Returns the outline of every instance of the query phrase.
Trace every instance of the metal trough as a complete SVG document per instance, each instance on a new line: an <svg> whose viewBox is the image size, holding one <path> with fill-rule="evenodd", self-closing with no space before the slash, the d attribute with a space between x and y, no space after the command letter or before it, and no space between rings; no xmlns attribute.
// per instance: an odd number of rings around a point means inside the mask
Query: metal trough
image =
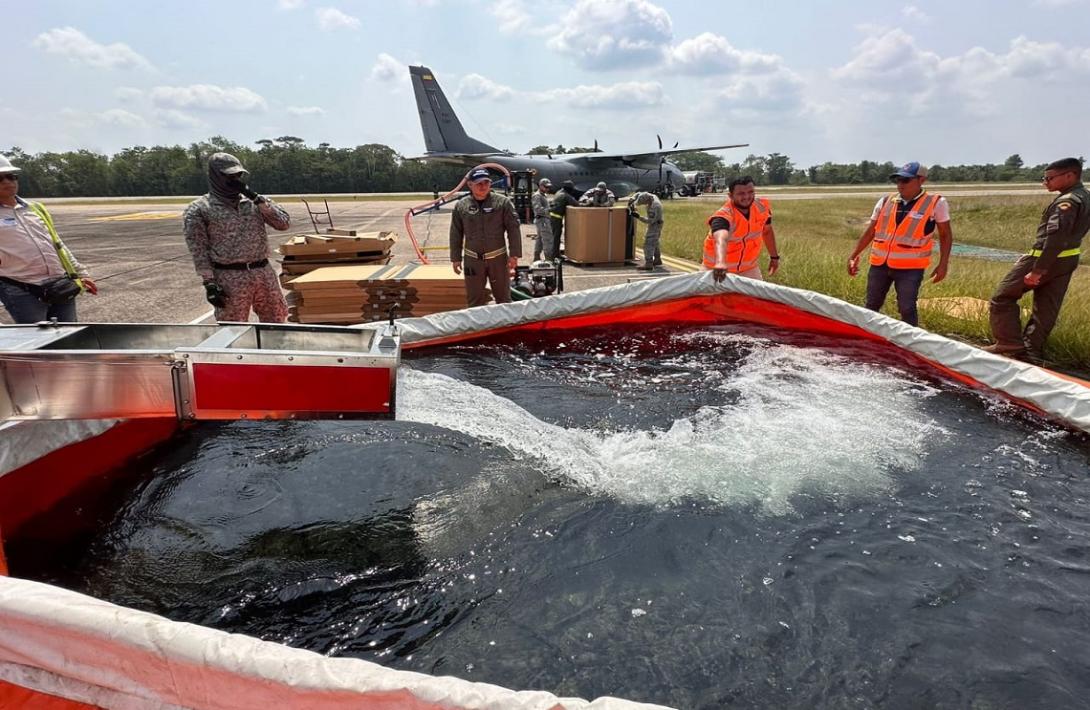
<svg viewBox="0 0 1090 710"><path fill-rule="evenodd" d="M86 324L41 323L34 325L0 325L0 420L38 420L176 417L187 420L238 419L391 419L395 413L396 373L400 357L400 334L393 324L377 329L356 329L334 326L228 323L216 325Z"/></svg>

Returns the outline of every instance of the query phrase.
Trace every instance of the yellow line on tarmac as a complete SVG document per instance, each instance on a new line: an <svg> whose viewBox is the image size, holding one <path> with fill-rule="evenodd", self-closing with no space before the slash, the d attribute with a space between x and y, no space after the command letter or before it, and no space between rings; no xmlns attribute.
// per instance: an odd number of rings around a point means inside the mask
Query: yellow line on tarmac
<svg viewBox="0 0 1090 710"><path fill-rule="evenodd" d="M171 211L167 212L161 211L154 212L142 212L100 217L89 218L89 221L96 222L125 221L143 221L173 219L182 217L182 212Z"/></svg>

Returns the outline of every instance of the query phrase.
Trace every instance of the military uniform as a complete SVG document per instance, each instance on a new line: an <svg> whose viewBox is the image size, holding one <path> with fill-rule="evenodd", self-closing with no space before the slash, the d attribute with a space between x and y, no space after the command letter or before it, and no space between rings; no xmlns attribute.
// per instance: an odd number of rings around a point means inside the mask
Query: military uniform
<svg viewBox="0 0 1090 710"><path fill-rule="evenodd" d="M1020 259L1000 283L990 301L990 320L992 333L997 342L995 350L1015 352L1024 349L1031 358L1042 358L1045 343L1055 324L1072 275L1078 265L1082 239L1090 228L1090 194L1080 182L1054 199L1042 215L1032 250ZM1018 301L1027 292L1034 291L1031 317L1022 331ZM1028 287L1023 278L1033 270L1043 274L1038 287Z"/></svg>
<svg viewBox="0 0 1090 710"><path fill-rule="evenodd" d="M470 194L460 199L456 204L452 214L449 236L451 262L462 262L468 304L471 308L488 303L485 293L486 284L490 285L496 303L511 302L508 257L522 257L522 247L520 226L512 200L492 191L486 200L480 203Z"/></svg>
<svg viewBox="0 0 1090 710"><path fill-rule="evenodd" d="M534 222L537 232L534 244L534 261L540 259L543 252L546 259L552 261L556 254L555 242L550 219L550 204L548 196L539 190L531 196L531 206L534 217Z"/></svg>
<svg viewBox="0 0 1090 710"><path fill-rule="evenodd" d="M550 215L555 251L559 257L564 220L566 217L566 211L569 206L578 206L578 200L570 193L566 190L562 188L553 198Z"/></svg>
<svg viewBox="0 0 1090 710"><path fill-rule="evenodd" d="M288 308L275 272L268 260L269 252L266 224L280 231L290 228L290 216L283 208L268 201L271 210L266 214L259 205L243 197L235 205L212 194L206 194L193 201L187 208L183 216L185 239L193 258L196 271L206 283L214 282L226 292L226 306L215 308L215 318L219 321L248 321L251 307L262 323L278 323L287 321Z"/></svg>
<svg viewBox="0 0 1090 710"><path fill-rule="evenodd" d="M657 196L651 194L651 201L647 206L647 218L642 217L634 208L634 217L647 225L644 247L644 268L651 268L662 263L660 244L660 238L664 223L663 208L661 201Z"/></svg>
<svg viewBox="0 0 1090 710"><path fill-rule="evenodd" d="M579 201L579 205L583 206L602 207L613 207L617 199L611 190L595 187L583 194Z"/></svg>

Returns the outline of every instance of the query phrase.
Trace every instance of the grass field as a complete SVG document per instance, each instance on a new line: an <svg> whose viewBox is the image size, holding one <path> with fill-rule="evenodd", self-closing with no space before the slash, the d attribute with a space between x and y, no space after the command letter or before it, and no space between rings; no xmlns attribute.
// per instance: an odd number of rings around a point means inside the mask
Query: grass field
<svg viewBox="0 0 1090 710"><path fill-rule="evenodd" d="M816 291L858 304L863 304L866 280L865 265L854 279L846 273L846 260L867 223L875 200L867 198L844 197L826 201L773 201L774 224L782 260L780 272L771 280L784 285ZM1043 192L1040 196L978 197L949 196L954 242L1021 252L1029 250L1042 211L1052 198ZM1047 357L1059 366L1085 371L1090 370L1090 268L1075 272L1057 326L1049 339ZM1011 264L966 257L952 257L947 278L939 284L924 283L920 300L968 297L987 300ZM700 262L706 229L705 219L715 210L715 203L669 201L665 203L665 226L661 243L664 253ZM955 316L944 301L933 304L921 303L921 328L978 344L992 342L986 311ZM892 291L884 312L897 318ZM761 255L762 268L767 271L767 255Z"/></svg>

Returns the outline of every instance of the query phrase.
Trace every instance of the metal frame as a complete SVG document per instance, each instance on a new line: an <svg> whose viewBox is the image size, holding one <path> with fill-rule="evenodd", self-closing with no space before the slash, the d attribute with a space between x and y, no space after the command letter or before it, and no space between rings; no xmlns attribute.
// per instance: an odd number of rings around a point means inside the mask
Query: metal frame
<svg viewBox="0 0 1090 710"><path fill-rule="evenodd" d="M400 335L395 325L366 328L280 324L226 323L215 325L75 324L40 323L35 325L0 326L0 420L164 417L175 416L185 419L265 418L272 419L317 418L394 418L397 369L400 361ZM201 406L202 401L215 402L216 406Z"/></svg>

